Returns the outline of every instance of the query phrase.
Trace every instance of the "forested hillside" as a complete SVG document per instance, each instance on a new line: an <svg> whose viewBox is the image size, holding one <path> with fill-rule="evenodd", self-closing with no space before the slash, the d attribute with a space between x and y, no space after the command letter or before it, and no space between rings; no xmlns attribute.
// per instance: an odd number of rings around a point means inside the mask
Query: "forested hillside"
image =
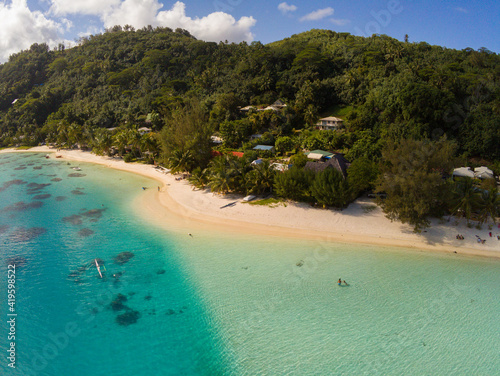
<svg viewBox="0 0 500 376"><path fill-rule="evenodd" d="M353 158L364 154L377 158L385 140L404 138L438 138L443 135L458 142L458 153L500 160L500 56L485 50L452 50L421 43L404 43L383 35L366 38L324 30L312 30L266 46L258 42L234 44L204 42L197 40L186 31L165 28L133 30L129 27L115 27L102 34L82 39L77 47L52 51L45 45L33 45L30 49L11 56L8 62L0 66L0 141L3 146L21 144L34 145L44 141L92 144L100 128L142 126L146 120L156 130L160 130L174 109L193 98L201 104L216 132L222 122L239 119L238 106L269 104L280 98L289 107L276 118L260 119L261 125L278 137L313 124L320 115L327 115L341 107L345 109L347 133L335 143L334 148L350 152Z"/></svg>

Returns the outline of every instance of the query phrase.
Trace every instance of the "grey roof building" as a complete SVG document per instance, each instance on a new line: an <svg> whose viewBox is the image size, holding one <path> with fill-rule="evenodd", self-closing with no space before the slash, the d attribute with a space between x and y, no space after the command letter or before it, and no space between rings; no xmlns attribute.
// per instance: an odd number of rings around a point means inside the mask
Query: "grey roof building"
<svg viewBox="0 0 500 376"><path fill-rule="evenodd" d="M316 172L316 173L321 172L328 168L333 168L339 171L345 179L347 176L347 170L350 165L350 161L349 163L342 154L334 154L331 158L324 162L307 162L304 168Z"/></svg>

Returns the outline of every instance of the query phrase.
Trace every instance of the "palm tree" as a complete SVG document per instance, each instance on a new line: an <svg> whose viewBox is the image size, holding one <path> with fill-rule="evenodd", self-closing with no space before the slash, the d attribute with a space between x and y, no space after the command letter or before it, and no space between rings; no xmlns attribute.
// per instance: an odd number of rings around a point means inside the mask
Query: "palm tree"
<svg viewBox="0 0 500 376"><path fill-rule="evenodd" d="M125 150L129 143L128 136L128 132L125 130L120 130L114 137L114 141L118 150L120 156L123 156L123 154Z"/></svg>
<svg viewBox="0 0 500 376"><path fill-rule="evenodd" d="M483 223L487 221L489 216L493 221L493 223L496 223L496 219L500 212L500 197L497 186L488 190L483 190L481 194L479 205L480 209L480 218Z"/></svg>
<svg viewBox="0 0 500 376"><path fill-rule="evenodd" d="M198 168L194 169L191 175L188 179L191 184L193 184L193 188L204 189L205 187L209 182L209 176L208 171L207 169L203 169L200 167L196 167Z"/></svg>
<svg viewBox="0 0 500 376"><path fill-rule="evenodd" d="M56 143L61 146L65 146L68 142L68 131L67 133L68 126L67 122L63 120L58 124L57 129Z"/></svg>
<svg viewBox="0 0 500 376"><path fill-rule="evenodd" d="M142 154L141 147L142 136L138 130L134 128L135 129L130 129L127 131L127 135L129 143L130 144L133 151L137 151L139 158Z"/></svg>
<svg viewBox="0 0 500 376"><path fill-rule="evenodd" d="M94 153L99 154L105 153L103 154L109 155L110 150L113 142L112 137L110 133L107 129L103 128L99 128L95 133L93 140Z"/></svg>
<svg viewBox="0 0 500 376"><path fill-rule="evenodd" d="M212 192L224 194L234 190L237 178L240 174L238 162L233 158L226 155L224 156L220 156L213 159L209 167L209 184Z"/></svg>
<svg viewBox="0 0 500 376"><path fill-rule="evenodd" d="M249 168L247 162L244 158L240 158L228 156L226 156L226 162L227 170L231 178L231 182L230 186L232 191L245 191L245 176Z"/></svg>
<svg viewBox="0 0 500 376"><path fill-rule="evenodd" d="M191 170L193 166L194 160L192 152L189 150L183 151L179 149L175 149L172 153L170 157L168 158L167 163L168 167L170 168L172 173L182 172Z"/></svg>
<svg viewBox="0 0 500 376"><path fill-rule="evenodd" d="M309 126L313 126L318 117L318 113L316 108L314 105L310 104L309 104L306 109L304 113L304 119L307 125Z"/></svg>
<svg viewBox="0 0 500 376"><path fill-rule="evenodd" d="M468 225L471 218L473 213L479 206L481 196L479 192L474 185L472 178L461 178L456 181L453 191L454 199L454 205L453 214L459 214L460 216L464 216L467 220Z"/></svg>
<svg viewBox="0 0 500 376"><path fill-rule="evenodd" d="M248 193L262 194L267 191L271 191L274 183L274 177L276 172L270 165L269 161L265 161L262 163L257 165L249 172L245 175L245 179Z"/></svg>
<svg viewBox="0 0 500 376"><path fill-rule="evenodd" d="M160 148L158 140L155 134L155 133L150 132L152 133L147 133L145 134L141 137L140 146L141 151L149 154L152 155L154 161L157 158L160 152Z"/></svg>
<svg viewBox="0 0 500 376"><path fill-rule="evenodd" d="M231 185L232 181L231 176L225 168L213 172L210 174L209 181L209 185L212 191L211 192L225 194L231 191Z"/></svg>

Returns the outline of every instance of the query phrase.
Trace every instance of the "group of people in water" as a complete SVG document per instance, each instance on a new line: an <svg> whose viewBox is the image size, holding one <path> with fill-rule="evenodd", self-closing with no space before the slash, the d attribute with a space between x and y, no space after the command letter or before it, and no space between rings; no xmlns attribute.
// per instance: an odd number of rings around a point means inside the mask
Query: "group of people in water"
<svg viewBox="0 0 500 376"><path fill-rule="evenodd" d="M339 286L343 285L342 284L343 282L345 286L349 286L347 282L344 280L342 282L341 278L339 278L338 283Z"/></svg>

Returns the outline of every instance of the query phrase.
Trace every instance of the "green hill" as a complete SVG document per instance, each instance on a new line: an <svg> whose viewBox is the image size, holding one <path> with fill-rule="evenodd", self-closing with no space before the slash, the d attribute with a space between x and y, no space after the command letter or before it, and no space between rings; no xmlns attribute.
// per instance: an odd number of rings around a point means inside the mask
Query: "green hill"
<svg viewBox="0 0 500 376"><path fill-rule="evenodd" d="M123 29L117 26L103 34L82 38L77 47L52 51L44 44L34 44L30 49L11 56L8 62L0 65L0 145L34 145L46 141L69 145L76 143L92 145L102 133L99 128L148 126L158 131L166 124L176 108L194 100L200 103L215 131L225 121L233 121L243 118L237 107L252 104L271 104L278 99L287 104L287 108L273 118L261 118L258 126L276 137L291 134L292 130L311 126L320 115L346 108L346 137L337 146L347 151L366 138L377 141L405 138L438 138L443 135L458 142L459 153L491 159L500 159L500 57L486 50L454 50L422 43L404 43L383 35L366 38L325 30L313 30L267 45L258 42L233 44L198 41L185 30L164 28Z"/></svg>

